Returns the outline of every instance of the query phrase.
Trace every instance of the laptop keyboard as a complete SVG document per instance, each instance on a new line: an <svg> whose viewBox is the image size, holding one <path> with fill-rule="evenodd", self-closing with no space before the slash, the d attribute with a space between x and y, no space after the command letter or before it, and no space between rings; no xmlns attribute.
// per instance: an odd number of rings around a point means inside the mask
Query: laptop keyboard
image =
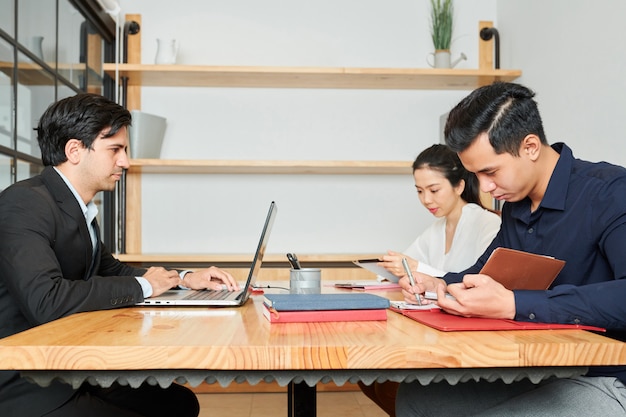
<svg viewBox="0 0 626 417"><path fill-rule="evenodd" d="M234 293L230 291L226 290L209 290L205 291L194 291L190 294L183 298L190 300L223 300L227 298Z"/></svg>

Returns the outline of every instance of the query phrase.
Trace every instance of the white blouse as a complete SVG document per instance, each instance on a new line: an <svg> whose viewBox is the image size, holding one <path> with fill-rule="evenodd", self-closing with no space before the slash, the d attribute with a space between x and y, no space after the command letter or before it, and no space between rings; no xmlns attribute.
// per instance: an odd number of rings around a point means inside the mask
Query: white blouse
<svg viewBox="0 0 626 417"><path fill-rule="evenodd" d="M403 253L419 262L417 270L430 275L440 277L449 272L460 272L473 265L493 240L500 228L501 221L500 216L481 207L476 204L469 203L462 207L462 213L456 228L452 244L449 252L445 254L445 232L446 218L439 218L424 231Z"/></svg>

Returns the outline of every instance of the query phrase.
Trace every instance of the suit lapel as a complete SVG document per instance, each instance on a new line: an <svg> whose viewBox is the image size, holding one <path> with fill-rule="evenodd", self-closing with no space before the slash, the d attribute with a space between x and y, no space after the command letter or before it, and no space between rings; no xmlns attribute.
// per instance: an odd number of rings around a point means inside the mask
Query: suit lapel
<svg viewBox="0 0 626 417"><path fill-rule="evenodd" d="M41 175L44 183L56 201L58 208L66 214L66 220L73 222L75 226L79 231L80 237L84 251L84 256L85 274L83 278L86 280L93 275L91 270L95 270L92 248L91 238L80 206L74 195L68 187L66 183L52 167L49 166L44 168ZM99 242L99 231L96 224L96 233L98 237L97 241ZM98 253L99 247L96 251Z"/></svg>

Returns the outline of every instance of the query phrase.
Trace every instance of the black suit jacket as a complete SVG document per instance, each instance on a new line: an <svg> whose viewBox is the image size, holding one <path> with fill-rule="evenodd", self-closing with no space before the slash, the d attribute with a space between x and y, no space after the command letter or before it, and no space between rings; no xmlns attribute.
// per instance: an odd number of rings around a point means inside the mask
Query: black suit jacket
<svg viewBox="0 0 626 417"><path fill-rule="evenodd" d="M93 258L89 232L79 204L59 174L51 167L46 167L41 175L14 184L0 194L0 337L5 337L44 323L78 312L106 309L133 305L143 300L142 288L134 277L143 275L146 270L128 266L116 260L101 242ZM40 415L61 405L74 393L69 385L56 382L49 387L42 388L21 378L17 372L0 370L0 415Z"/></svg>

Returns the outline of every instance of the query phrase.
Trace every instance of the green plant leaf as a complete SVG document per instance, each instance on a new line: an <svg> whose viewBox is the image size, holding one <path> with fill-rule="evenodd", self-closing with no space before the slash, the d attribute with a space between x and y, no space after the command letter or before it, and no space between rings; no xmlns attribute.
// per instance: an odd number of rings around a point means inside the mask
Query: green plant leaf
<svg viewBox="0 0 626 417"><path fill-rule="evenodd" d="M449 50L452 38L453 20L453 5L452 0L430 0L431 6L431 34L435 50Z"/></svg>

